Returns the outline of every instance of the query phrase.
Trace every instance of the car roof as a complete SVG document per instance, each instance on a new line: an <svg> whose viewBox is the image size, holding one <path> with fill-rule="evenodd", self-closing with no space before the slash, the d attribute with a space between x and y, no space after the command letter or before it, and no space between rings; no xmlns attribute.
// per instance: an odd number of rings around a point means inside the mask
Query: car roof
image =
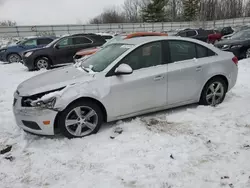
<svg viewBox="0 0 250 188"><path fill-rule="evenodd" d="M214 47L214 45L206 43L202 41L190 38L177 36L148 36L144 37L139 37L123 40L112 43L111 45L114 44L122 44L127 45L125 44L138 46L152 42L154 42L162 40L178 40L190 42L196 43L211 49L216 52L219 52L220 50L218 48Z"/></svg>
<svg viewBox="0 0 250 188"><path fill-rule="evenodd" d="M193 42L197 43L201 43L203 42L190 38L175 36L146 36L144 37L137 37L128 39L115 42L113 43L128 44L132 44L136 45L152 42L160 40L181 40Z"/></svg>
<svg viewBox="0 0 250 188"><path fill-rule="evenodd" d="M33 39L47 39L48 38L55 39L58 37L52 36L36 36L38 37L33 36L31 37L27 37L23 38L26 40Z"/></svg>
<svg viewBox="0 0 250 188"><path fill-rule="evenodd" d="M95 36L100 34L90 33L79 33L70 35L68 36Z"/></svg>
<svg viewBox="0 0 250 188"><path fill-rule="evenodd" d="M126 35L126 39L137 37L144 36L167 36L169 35L165 33L153 32L137 32L129 34Z"/></svg>

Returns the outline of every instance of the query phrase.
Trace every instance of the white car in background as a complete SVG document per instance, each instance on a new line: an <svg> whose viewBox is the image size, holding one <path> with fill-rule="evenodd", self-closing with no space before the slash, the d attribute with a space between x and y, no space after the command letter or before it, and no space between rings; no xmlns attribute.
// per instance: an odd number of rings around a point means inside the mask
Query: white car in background
<svg viewBox="0 0 250 188"><path fill-rule="evenodd" d="M236 57L231 53L222 51L212 45L197 40L177 37L141 37L116 42L105 47L84 61L80 67L69 66L56 70L49 71L29 79L19 85L14 95L13 109L17 124L19 126L27 132L44 135L54 135L57 129L67 138L81 137L97 133L103 123L140 115L179 106L195 103L199 103L203 105L219 105L224 99L226 94L235 84L237 79L238 69L237 65L238 61Z"/></svg>
<svg viewBox="0 0 250 188"><path fill-rule="evenodd" d="M107 41L111 40L115 35L116 34L106 33L97 33L95 34L100 35Z"/></svg>

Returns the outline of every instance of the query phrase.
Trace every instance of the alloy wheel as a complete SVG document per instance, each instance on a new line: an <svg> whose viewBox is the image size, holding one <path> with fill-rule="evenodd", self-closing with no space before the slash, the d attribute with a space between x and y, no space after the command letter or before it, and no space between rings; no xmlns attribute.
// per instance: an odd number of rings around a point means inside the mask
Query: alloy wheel
<svg viewBox="0 0 250 188"><path fill-rule="evenodd" d="M19 55L15 54L11 54L9 57L9 62L11 63L20 62L21 59L20 59Z"/></svg>
<svg viewBox="0 0 250 188"><path fill-rule="evenodd" d="M65 125L68 132L74 136L79 137L85 136L91 133L96 127L98 123L98 116L96 112L92 108L85 106L80 106L71 110L66 117L65 121Z"/></svg>
<svg viewBox="0 0 250 188"><path fill-rule="evenodd" d="M42 69L48 69L49 65L48 61L44 60L45 59L41 59L37 61L37 67L39 70Z"/></svg>
<svg viewBox="0 0 250 188"><path fill-rule="evenodd" d="M206 99L208 104L212 106L214 106L221 103L222 102L225 90L223 84L219 82L213 82L208 88L206 94Z"/></svg>

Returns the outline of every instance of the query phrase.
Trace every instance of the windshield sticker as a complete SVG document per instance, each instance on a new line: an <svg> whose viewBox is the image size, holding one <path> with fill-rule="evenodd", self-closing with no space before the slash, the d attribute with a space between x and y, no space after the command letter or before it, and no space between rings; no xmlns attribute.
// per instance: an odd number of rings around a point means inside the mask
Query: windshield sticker
<svg viewBox="0 0 250 188"><path fill-rule="evenodd" d="M130 48L134 45L130 45L126 44L128 45L123 45L119 48Z"/></svg>

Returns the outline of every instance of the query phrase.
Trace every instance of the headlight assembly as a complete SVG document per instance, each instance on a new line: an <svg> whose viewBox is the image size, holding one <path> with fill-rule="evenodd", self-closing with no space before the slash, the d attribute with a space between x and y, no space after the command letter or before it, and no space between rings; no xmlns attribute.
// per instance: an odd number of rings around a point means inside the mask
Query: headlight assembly
<svg viewBox="0 0 250 188"><path fill-rule="evenodd" d="M32 55L33 52L27 52L26 54L25 52L25 57L30 57L28 56Z"/></svg>
<svg viewBox="0 0 250 188"><path fill-rule="evenodd" d="M31 102L31 105L34 107L39 107L44 108L53 109L56 102L56 98L54 97L50 99L45 101L41 100L40 100L36 102Z"/></svg>
<svg viewBox="0 0 250 188"><path fill-rule="evenodd" d="M55 92L63 90L66 87L63 87L58 89L45 92L33 95L32 96L22 97L21 104L22 107L36 107L52 109L54 108L56 101L56 96L52 94ZM50 95L51 94L53 95Z"/></svg>
<svg viewBox="0 0 250 188"><path fill-rule="evenodd" d="M222 50L226 50L229 49L229 45L223 45L222 48Z"/></svg>
<svg viewBox="0 0 250 188"><path fill-rule="evenodd" d="M240 48L244 45L233 45L232 44L231 49L236 48Z"/></svg>

